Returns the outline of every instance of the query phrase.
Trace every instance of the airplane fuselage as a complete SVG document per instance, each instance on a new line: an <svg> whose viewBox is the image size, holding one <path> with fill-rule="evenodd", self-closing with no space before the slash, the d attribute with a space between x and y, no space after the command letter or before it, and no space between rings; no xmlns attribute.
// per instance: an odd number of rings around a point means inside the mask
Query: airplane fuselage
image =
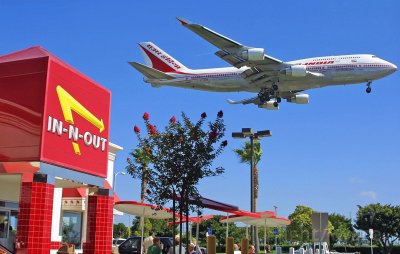
<svg viewBox="0 0 400 254"><path fill-rule="evenodd" d="M273 81L278 83L280 92L305 90L334 85L343 85L367 82L382 78L396 71L397 67L391 63L372 55L362 54L356 55L347 55L320 57L297 60L283 63L279 66L275 66L270 72L277 74L279 80L266 80L261 78L249 82L240 75L249 68L243 67L239 69L234 67L206 69L190 70L179 73L173 72L167 73L175 78L170 80L158 79L150 79L146 78L145 81L156 86L172 86L199 90L221 92L246 91L251 92L259 92L261 88L272 86ZM290 66L304 66L308 72L315 74L301 77L297 76L295 77L284 74L282 70Z"/></svg>

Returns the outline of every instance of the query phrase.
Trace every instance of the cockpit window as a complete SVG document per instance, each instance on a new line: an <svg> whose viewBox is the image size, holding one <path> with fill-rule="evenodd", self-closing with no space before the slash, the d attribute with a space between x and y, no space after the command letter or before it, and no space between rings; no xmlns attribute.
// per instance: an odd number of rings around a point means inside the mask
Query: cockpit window
<svg viewBox="0 0 400 254"><path fill-rule="evenodd" d="M375 54L374 56L373 54L372 58L376 58Z"/></svg>

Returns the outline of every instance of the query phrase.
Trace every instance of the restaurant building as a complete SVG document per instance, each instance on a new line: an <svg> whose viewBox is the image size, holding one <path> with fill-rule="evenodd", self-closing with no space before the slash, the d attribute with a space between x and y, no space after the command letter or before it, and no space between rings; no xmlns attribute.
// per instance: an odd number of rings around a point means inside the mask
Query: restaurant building
<svg viewBox="0 0 400 254"><path fill-rule="evenodd" d="M93 254L111 253L114 196L112 186L114 162L116 155L122 148L109 142L110 110L111 92L67 64L41 47L34 47L6 55L0 57L0 252L7 249L17 254L41 254L56 253L64 242L75 244L78 253Z"/></svg>

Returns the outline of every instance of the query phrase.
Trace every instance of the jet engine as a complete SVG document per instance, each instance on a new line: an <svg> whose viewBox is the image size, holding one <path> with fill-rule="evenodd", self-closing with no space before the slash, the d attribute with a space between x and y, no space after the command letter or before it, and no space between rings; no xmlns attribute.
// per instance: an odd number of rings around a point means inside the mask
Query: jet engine
<svg viewBox="0 0 400 254"><path fill-rule="evenodd" d="M278 107L276 107L273 105L275 101L273 100L269 100L271 101L268 101L264 104L259 104L258 107L261 108L262 108L270 110L278 110L279 108L279 104Z"/></svg>
<svg viewBox="0 0 400 254"><path fill-rule="evenodd" d="M288 76L297 77L305 77L307 73L306 66L300 65L295 65L284 69L284 70L281 71L281 73Z"/></svg>
<svg viewBox="0 0 400 254"><path fill-rule="evenodd" d="M262 48L250 48L252 49L248 49L241 52L242 56L245 60L252 61L260 61L264 60L264 49Z"/></svg>
<svg viewBox="0 0 400 254"><path fill-rule="evenodd" d="M309 95L307 94L297 94L292 97L287 99L287 102L299 104L308 104L309 102Z"/></svg>

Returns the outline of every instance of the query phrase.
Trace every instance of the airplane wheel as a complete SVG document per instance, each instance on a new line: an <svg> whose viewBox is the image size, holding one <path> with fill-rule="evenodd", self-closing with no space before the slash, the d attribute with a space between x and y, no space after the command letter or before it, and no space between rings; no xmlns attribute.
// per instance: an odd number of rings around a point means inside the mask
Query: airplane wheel
<svg viewBox="0 0 400 254"><path fill-rule="evenodd" d="M274 84L273 83L272 87L274 91L277 91L278 89L278 85Z"/></svg>
<svg viewBox="0 0 400 254"><path fill-rule="evenodd" d="M265 94L262 94L262 93L258 95L259 98L262 103L263 103L269 100L269 96Z"/></svg>
<svg viewBox="0 0 400 254"><path fill-rule="evenodd" d="M372 91L371 87L367 87L366 89L366 93L371 93L371 89Z"/></svg>
<svg viewBox="0 0 400 254"><path fill-rule="evenodd" d="M281 98L279 97L277 97L277 102L280 103L281 102Z"/></svg>
<svg viewBox="0 0 400 254"><path fill-rule="evenodd" d="M273 103L274 107L278 107L279 105L279 103L277 102L275 102Z"/></svg>

